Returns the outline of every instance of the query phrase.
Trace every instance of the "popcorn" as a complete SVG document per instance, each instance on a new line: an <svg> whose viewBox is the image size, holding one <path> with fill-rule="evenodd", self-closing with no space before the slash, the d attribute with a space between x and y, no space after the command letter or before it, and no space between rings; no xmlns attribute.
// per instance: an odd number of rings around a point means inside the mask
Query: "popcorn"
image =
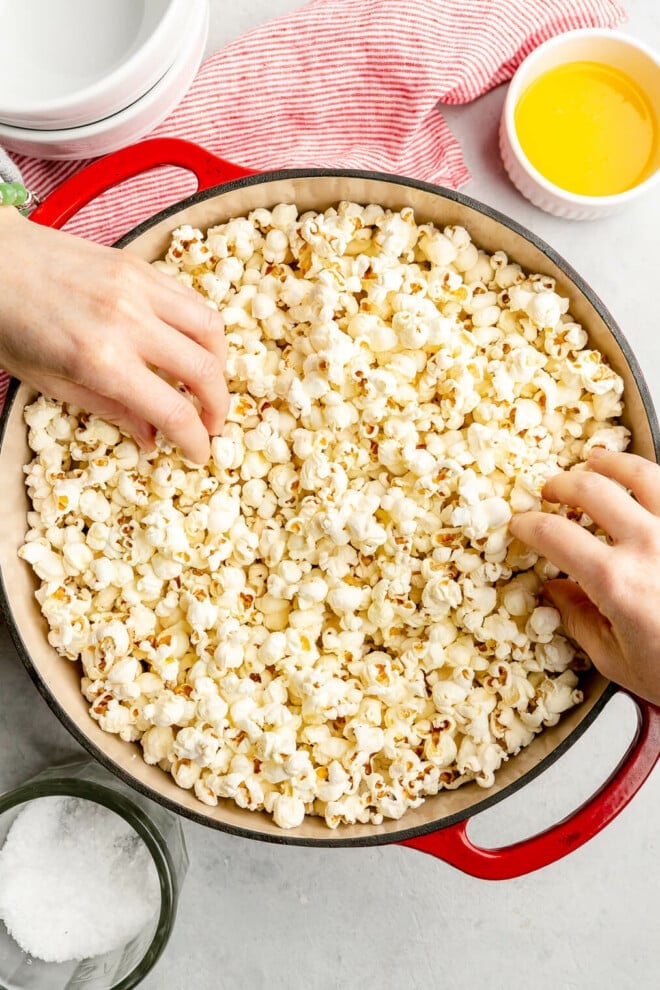
<svg viewBox="0 0 660 990"><path fill-rule="evenodd" d="M300 798L292 795L278 794L272 802L272 813L275 824L282 828L293 828L299 826L304 819L305 813L305 804Z"/></svg>
<svg viewBox="0 0 660 990"><path fill-rule="evenodd" d="M558 611L551 607L538 606L531 614L527 622L525 629L526 634L531 642L548 643L552 641L555 632L560 625L561 619Z"/></svg>
<svg viewBox="0 0 660 990"><path fill-rule="evenodd" d="M43 536L26 542L19 550L19 556L32 566L35 573L42 581L49 582L63 580L65 576L64 564L61 555L53 550Z"/></svg>
<svg viewBox="0 0 660 990"><path fill-rule="evenodd" d="M159 764L168 759L169 754L172 750L174 739L174 734L170 726L161 726L151 725L142 735L140 741L144 759L149 764Z"/></svg>
<svg viewBox="0 0 660 990"><path fill-rule="evenodd" d="M503 762L582 700L577 673L587 662L562 632L558 611L539 602L540 587L557 569L508 535L511 513L542 507L542 485L554 472L583 463L593 446L625 450L629 434L620 422L623 382L589 343L550 277L524 272L502 252L481 252L463 227L417 224L413 212L341 202L319 214L282 203L201 231L185 225L174 231L161 271L192 286L225 316L230 407L223 435L212 438L209 464L195 468L159 435L154 453L145 454L115 426L42 395L24 411L34 459L26 470L30 527L19 553L41 581L36 597L48 625L48 640L63 657L83 664L82 692L101 728L141 745L145 762L158 765L207 806L229 798L243 808L267 811L280 828L296 828L307 814L319 814L329 827L399 818L429 795L471 780L488 789Z"/></svg>

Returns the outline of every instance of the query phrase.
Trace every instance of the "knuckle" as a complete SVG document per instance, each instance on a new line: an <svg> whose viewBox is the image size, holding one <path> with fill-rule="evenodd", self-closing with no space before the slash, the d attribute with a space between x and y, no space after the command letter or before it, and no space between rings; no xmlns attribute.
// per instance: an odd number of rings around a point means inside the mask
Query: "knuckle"
<svg viewBox="0 0 660 990"><path fill-rule="evenodd" d="M136 270L135 259L119 250L113 250L108 259L106 268L108 283L115 288L121 288L131 283L135 276Z"/></svg>
<svg viewBox="0 0 660 990"><path fill-rule="evenodd" d="M618 614L634 596L634 590L637 583L635 576L623 562L617 561L615 567L612 558L595 564L592 569L591 580L597 593L593 596L605 604L606 610L614 614Z"/></svg>
<svg viewBox="0 0 660 990"><path fill-rule="evenodd" d="M620 588L620 583L621 568L612 568L608 561L603 560L601 561L593 562L591 568L591 576L593 581L599 589L601 596L605 596L609 599L618 595Z"/></svg>
<svg viewBox="0 0 660 990"><path fill-rule="evenodd" d="M125 375L128 359L128 355L122 351L117 342L106 336L97 341L94 349L93 362L97 382L103 385L106 394L115 396L121 393L121 386L125 379Z"/></svg>
<svg viewBox="0 0 660 990"><path fill-rule="evenodd" d="M643 457L636 455L632 455L627 459L626 464L631 480L645 482L652 478L657 481L657 471L658 465L651 461Z"/></svg>
<svg viewBox="0 0 660 990"><path fill-rule="evenodd" d="M165 435L171 438L177 438L183 435L197 420L197 414L191 402L182 396L175 393L167 408L163 412L160 422L160 427Z"/></svg>
<svg viewBox="0 0 660 990"><path fill-rule="evenodd" d="M72 378L79 384L83 384L106 391L106 386L108 382L116 378L121 366L116 344L111 337L102 335L85 337L78 341L77 346L72 354L71 363Z"/></svg>
<svg viewBox="0 0 660 990"><path fill-rule="evenodd" d="M135 308L133 300L140 298L140 291L141 275L139 263L140 259L133 258L121 251L116 250L107 256L103 280L98 289L97 303L105 321L115 324L119 324L123 322L133 314Z"/></svg>
<svg viewBox="0 0 660 990"><path fill-rule="evenodd" d="M588 471L581 471L577 472L573 472L574 478L571 479L576 491L578 497L589 497L602 491L604 481L603 477L595 473Z"/></svg>
<svg viewBox="0 0 660 990"><path fill-rule="evenodd" d="M197 333L199 340L215 344L220 336L224 339L224 322L221 316L216 309L206 305L199 298L195 300L191 300L191 304L195 307L195 319L197 327Z"/></svg>
<svg viewBox="0 0 660 990"><path fill-rule="evenodd" d="M543 546L553 539L556 530L557 522L557 517L552 513L542 513L535 517L531 527L531 531L530 536L535 545Z"/></svg>
<svg viewBox="0 0 660 990"><path fill-rule="evenodd" d="M95 342L94 347L94 362L97 369L104 373L117 371L119 363L119 358L118 349L115 341L108 337L104 336Z"/></svg>
<svg viewBox="0 0 660 990"><path fill-rule="evenodd" d="M660 485L660 467L655 463L639 457L632 460L630 476L627 481L627 488L657 514L658 510L658 492Z"/></svg>
<svg viewBox="0 0 660 990"><path fill-rule="evenodd" d="M215 383L222 375L222 367L218 358L209 351L203 350L198 355L194 365L193 375L195 383L201 386L205 386Z"/></svg>

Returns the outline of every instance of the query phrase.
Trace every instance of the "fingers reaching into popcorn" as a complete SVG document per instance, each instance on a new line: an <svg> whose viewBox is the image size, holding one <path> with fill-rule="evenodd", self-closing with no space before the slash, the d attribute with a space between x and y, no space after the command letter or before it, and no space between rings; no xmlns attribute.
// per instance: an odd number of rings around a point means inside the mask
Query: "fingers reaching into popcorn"
<svg viewBox="0 0 660 990"><path fill-rule="evenodd" d="M512 533L558 566L568 577L548 581L544 592L560 613L567 633L583 648L597 667L607 677L656 704L660 704L660 508L660 466L635 455L595 447L590 454L587 471L564 472L551 478L543 488L544 499L586 512L610 538L606 541L565 516L535 511L518 514L509 525Z"/></svg>
<svg viewBox="0 0 660 990"><path fill-rule="evenodd" d="M3 282L0 297L0 366L47 395L71 403L109 420L132 434L144 448L153 446L154 428L179 445L187 459L204 464L210 456L210 436L222 430L228 405L228 394L224 376L225 344L222 319L212 304L205 304L200 295L177 279L166 278L152 266L128 254L30 223L11 207L0 210L0 243L3 247ZM195 399L194 404L162 375L184 384Z"/></svg>

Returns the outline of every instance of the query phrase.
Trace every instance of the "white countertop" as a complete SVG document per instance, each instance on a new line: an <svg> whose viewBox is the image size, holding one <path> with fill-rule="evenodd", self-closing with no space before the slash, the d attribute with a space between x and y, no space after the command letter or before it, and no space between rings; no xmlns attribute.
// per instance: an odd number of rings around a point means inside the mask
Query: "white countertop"
<svg viewBox="0 0 660 990"><path fill-rule="evenodd" d="M143 985L145 990L330 990L361 988L384 990L527 990L650 990L660 984L660 772L657 768L626 810L603 832L564 860L518 880L492 883L476 880L429 856L397 846L360 849L310 849L253 842L184 822L191 862L173 935L163 956ZM471 105L447 110L446 118L462 145L473 178L463 191L511 216L544 238L575 267L609 308L629 340L660 408L660 320L657 301L660 198L656 192L616 217L587 224L554 219L528 204L509 184L498 158L496 132L505 86ZM629 742L635 724L631 704L618 697L567 755L542 776L474 820L470 835L485 845L507 844L556 822L593 793L610 772ZM16 785L48 764L81 751L34 689L3 627L0 631L0 792ZM252 26L304 4L297 0L212 0L208 54ZM625 0L630 20L621 29L660 47L660 7L655 0Z"/></svg>

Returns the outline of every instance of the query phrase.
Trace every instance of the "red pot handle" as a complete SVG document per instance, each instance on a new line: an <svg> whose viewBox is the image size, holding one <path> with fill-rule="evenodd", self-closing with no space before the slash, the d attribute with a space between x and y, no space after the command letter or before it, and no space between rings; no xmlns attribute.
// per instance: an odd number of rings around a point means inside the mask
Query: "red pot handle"
<svg viewBox="0 0 660 990"><path fill-rule="evenodd" d="M60 227L83 207L108 189L132 177L159 166L169 165L182 167L194 173L197 178L199 190L255 173L249 169L221 159L194 143L179 138L154 138L127 147L96 160L66 180L49 195L31 214L30 219L40 224L52 227Z"/></svg>
<svg viewBox="0 0 660 990"><path fill-rule="evenodd" d="M660 709L624 690L631 697L637 708L638 724L636 734L627 752L611 776L591 798L561 822L534 836L507 846L494 849L484 849L474 845L467 836L468 819L430 834L403 840L400 844L431 854L468 874L481 879L502 880L525 875L559 860L581 846L601 831L623 810L651 773L660 755Z"/></svg>

